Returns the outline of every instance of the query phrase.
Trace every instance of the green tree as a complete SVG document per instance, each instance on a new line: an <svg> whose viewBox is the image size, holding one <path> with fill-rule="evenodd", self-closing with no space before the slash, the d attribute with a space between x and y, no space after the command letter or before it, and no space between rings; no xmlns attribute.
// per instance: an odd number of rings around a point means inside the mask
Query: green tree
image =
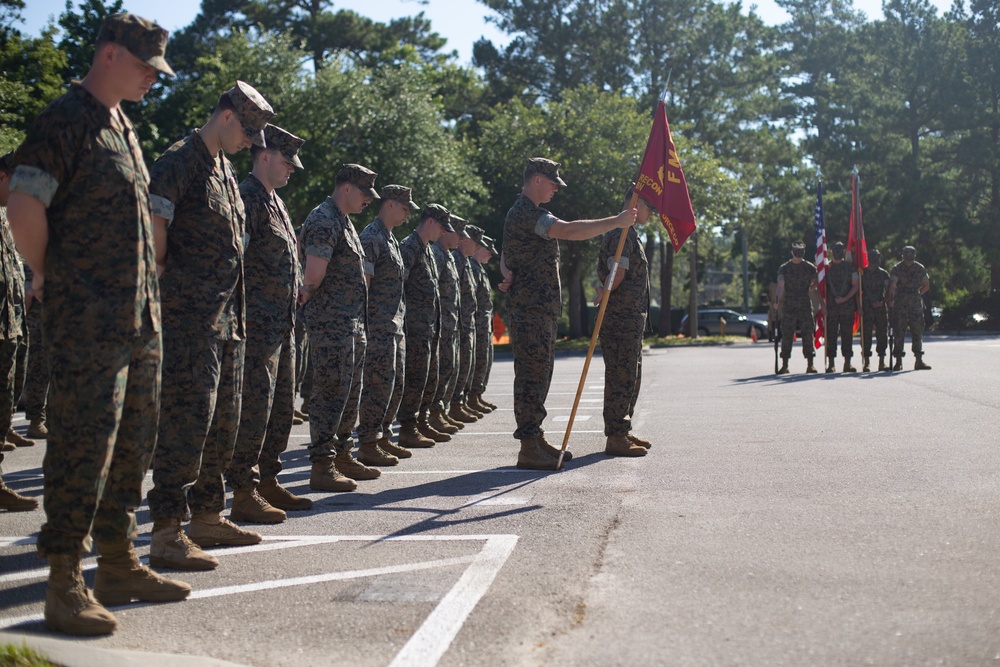
<svg viewBox="0 0 1000 667"><path fill-rule="evenodd" d="M102 20L105 16L123 11L123 0L116 0L106 3L101 0L82 0L74 12L72 0L66 0L65 9L57 21L62 30L62 38L58 47L67 54L68 63L64 71L64 79L81 79L89 70L93 57L95 44Z"/></svg>
<svg viewBox="0 0 1000 667"><path fill-rule="evenodd" d="M38 38L26 38L16 31L0 35L0 152L7 152L20 144L29 125L45 106L64 91L64 80L61 73L66 64L66 55L56 47L53 39L56 29L49 25Z"/></svg>

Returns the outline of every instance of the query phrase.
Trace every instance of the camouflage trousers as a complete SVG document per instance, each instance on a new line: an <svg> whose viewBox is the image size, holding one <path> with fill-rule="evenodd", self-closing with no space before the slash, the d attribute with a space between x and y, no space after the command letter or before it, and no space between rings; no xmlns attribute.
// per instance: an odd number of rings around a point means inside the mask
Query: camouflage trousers
<svg viewBox="0 0 1000 667"><path fill-rule="evenodd" d="M894 348L892 352L894 357L903 357L904 339L907 329L911 332L911 350L915 355L922 354L922 336L924 329L924 315L922 299L918 295L915 297L905 298L899 298L894 307Z"/></svg>
<svg viewBox="0 0 1000 667"><path fill-rule="evenodd" d="M472 372L474 364L475 350L475 328L463 328L459 332L458 342L459 352L459 362L457 368L455 389L451 398L451 402L464 402L472 379Z"/></svg>
<svg viewBox="0 0 1000 667"><path fill-rule="evenodd" d="M866 308L863 313L862 340L862 348L866 359L871 358L872 342L872 330L875 332L877 356L881 357L886 354L888 337L888 316L886 307L884 305L880 308Z"/></svg>
<svg viewBox="0 0 1000 667"><path fill-rule="evenodd" d="M601 351L605 366L604 412L605 436L624 434L631 432L631 422L641 385L642 351L643 342L641 334L634 337L610 336L600 336Z"/></svg>
<svg viewBox="0 0 1000 667"><path fill-rule="evenodd" d="M440 336L438 354L439 365L437 386L433 403L435 407L442 409L448 409L457 385L460 360L460 348L458 332L443 330Z"/></svg>
<svg viewBox="0 0 1000 667"><path fill-rule="evenodd" d="M46 348L41 325L41 312L42 306L40 302L34 302L28 311L25 318L28 331L28 354L26 375L24 387L24 397L26 417L29 421L45 421L46 411L46 400L49 384L48 371L46 365Z"/></svg>
<svg viewBox="0 0 1000 667"><path fill-rule="evenodd" d="M782 311L780 323L781 343L781 358L786 360L790 358L795 333L798 329L801 336L803 355L806 359L811 359L815 356L814 337L815 322L812 311L810 307L794 308L785 307Z"/></svg>
<svg viewBox="0 0 1000 667"><path fill-rule="evenodd" d="M341 344L320 344L313 338L310 347L310 364L313 370L313 384L310 396L310 432L309 459L314 463L335 457L338 450L353 446L350 437L358 416L366 352L366 338L364 332L348 336Z"/></svg>
<svg viewBox="0 0 1000 667"><path fill-rule="evenodd" d="M15 359L14 380L14 404L16 408L21 405L24 395L24 389L27 375L28 355L28 349L29 345L27 336L18 337L16 344L17 348Z"/></svg>
<svg viewBox="0 0 1000 667"><path fill-rule="evenodd" d="M405 383L406 349L405 338L401 335L369 338L366 352L358 429L358 439L360 443L376 442L384 436L391 436L391 425L396 416L403 394Z"/></svg>
<svg viewBox="0 0 1000 667"><path fill-rule="evenodd" d="M475 357L470 390L472 394L483 394L487 385L493 360L492 330L487 322L477 321L476 334Z"/></svg>
<svg viewBox="0 0 1000 667"><path fill-rule="evenodd" d="M430 341L429 359L427 377L420 403L419 412L419 417L426 417L431 409L436 407L435 399L441 379L440 370L440 334L436 333Z"/></svg>
<svg viewBox="0 0 1000 667"><path fill-rule="evenodd" d="M221 512L225 507L225 488L223 476L230 464L237 436L241 411L245 342L201 337L166 335L164 339L164 354L161 409L156 453L153 463L153 488L147 496L153 520L172 519L186 520L193 514Z"/></svg>
<svg viewBox="0 0 1000 667"><path fill-rule="evenodd" d="M2 340L0 344L0 390L0 428L5 435L10 428L14 410L14 379L18 342ZM3 457L2 448L0 448L0 475L2 475L2 467Z"/></svg>
<svg viewBox="0 0 1000 667"><path fill-rule="evenodd" d="M48 415L49 434L43 465L45 485L44 504L46 519L37 541L39 555L88 553L91 548L91 533L98 542L118 542L137 537L135 510L142 502L142 484L156 445L161 373L162 345L160 333L146 332L131 340L57 340L48 349L50 376Z"/></svg>
<svg viewBox="0 0 1000 667"><path fill-rule="evenodd" d="M543 431L541 426L547 414L544 405L550 387L554 367L555 345L557 330L557 318L542 308L530 308L523 312L511 313L509 326L511 345L514 358L514 413L517 427L513 434L515 439L523 440L539 436Z"/></svg>
<svg viewBox="0 0 1000 667"><path fill-rule="evenodd" d="M853 330L855 319L855 310L838 309L830 308L828 312L828 320L826 325L827 337L826 353L829 360L837 358L837 344L839 339L842 355L846 361L853 357Z"/></svg>
<svg viewBox="0 0 1000 667"><path fill-rule="evenodd" d="M253 335L248 336L245 355L240 422L232 459L225 475L227 483L234 489L254 488L261 480L274 480L282 468L279 457L287 448L294 408L295 364L295 346L294 333L289 331L282 338L279 334L266 337Z"/></svg>
<svg viewBox="0 0 1000 667"><path fill-rule="evenodd" d="M295 393L304 397L308 396L308 390L311 383L311 375L308 371L309 363L309 351L308 336L301 307L297 310L295 329Z"/></svg>
<svg viewBox="0 0 1000 667"><path fill-rule="evenodd" d="M397 413L399 424L410 425L417 423L431 362L431 340L427 338L419 338L415 336L405 336L405 367L403 389Z"/></svg>

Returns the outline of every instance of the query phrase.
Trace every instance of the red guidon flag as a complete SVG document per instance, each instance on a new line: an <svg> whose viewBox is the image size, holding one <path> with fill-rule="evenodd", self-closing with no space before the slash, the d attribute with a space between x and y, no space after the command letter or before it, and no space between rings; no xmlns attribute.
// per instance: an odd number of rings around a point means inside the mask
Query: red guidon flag
<svg viewBox="0 0 1000 667"><path fill-rule="evenodd" d="M671 137L664 103L662 98L658 103L635 189L636 193L656 209L676 252L680 249L684 242L697 228L685 177Z"/></svg>
<svg viewBox="0 0 1000 667"><path fill-rule="evenodd" d="M849 260L853 262L855 268L860 270L868 267L869 263L867 246L865 238L862 220L862 212L860 198L860 184L858 175L853 173L851 182L852 186L852 205L849 223L849 234L846 252Z"/></svg>

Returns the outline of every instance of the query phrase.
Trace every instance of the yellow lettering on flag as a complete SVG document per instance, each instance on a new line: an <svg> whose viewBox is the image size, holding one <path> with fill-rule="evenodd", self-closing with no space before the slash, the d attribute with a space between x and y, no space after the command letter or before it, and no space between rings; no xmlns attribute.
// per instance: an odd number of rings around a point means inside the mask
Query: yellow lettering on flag
<svg viewBox="0 0 1000 667"><path fill-rule="evenodd" d="M681 167L679 159L675 150L669 150L668 153L669 156L668 163L672 166L679 169ZM661 179L662 181L662 174Z"/></svg>
<svg viewBox="0 0 1000 667"><path fill-rule="evenodd" d="M667 172L667 177L670 182L680 184L681 180L674 172L670 171L671 172Z"/></svg>

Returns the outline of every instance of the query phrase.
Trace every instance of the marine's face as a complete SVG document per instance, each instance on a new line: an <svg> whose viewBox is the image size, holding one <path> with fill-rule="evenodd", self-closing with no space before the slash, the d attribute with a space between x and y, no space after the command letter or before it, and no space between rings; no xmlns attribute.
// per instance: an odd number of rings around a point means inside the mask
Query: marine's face
<svg viewBox="0 0 1000 667"><path fill-rule="evenodd" d="M348 188L348 193L347 203L350 210L346 212L350 215L359 214L370 204L373 198L369 192L360 188L351 182Z"/></svg>
<svg viewBox="0 0 1000 667"><path fill-rule="evenodd" d="M460 235L458 243L458 248L465 257L469 257L474 254L478 245L471 238L461 237Z"/></svg>
<svg viewBox="0 0 1000 667"><path fill-rule="evenodd" d="M492 253L486 248L482 246L477 246L474 255L474 259L481 264L485 264L489 262L492 257Z"/></svg>
<svg viewBox="0 0 1000 667"><path fill-rule="evenodd" d="M554 196L558 191L559 187L558 183L540 174L536 174L535 177L538 181L538 191L540 195L540 203L545 203L551 201Z"/></svg>
<svg viewBox="0 0 1000 667"><path fill-rule="evenodd" d="M283 187L287 184L296 167L278 151L268 151L269 156L267 169L268 171L268 176L275 188Z"/></svg>
<svg viewBox="0 0 1000 667"><path fill-rule="evenodd" d="M125 48L115 44L109 44L106 48L114 49L112 57L114 65L115 80L119 88L119 93L123 99L134 102L141 100L149 91L157 79L158 71L152 66L138 58Z"/></svg>
<svg viewBox="0 0 1000 667"><path fill-rule="evenodd" d="M640 197L637 203L637 210L636 225L644 225L649 219L653 213L652 209L645 200Z"/></svg>
<svg viewBox="0 0 1000 667"><path fill-rule="evenodd" d="M220 134L220 138L223 151L228 154L235 154L241 150L249 148L253 144L247 135L241 122L237 114L231 110L227 110L224 115L223 123Z"/></svg>
<svg viewBox="0 0 1000 667"><path fill-rule="evenodd" d="M428 230L429 232L429 241L434 242L439 240L443 232L443 228L440 222L434 218L428 218L429 222Z"/></svg>

